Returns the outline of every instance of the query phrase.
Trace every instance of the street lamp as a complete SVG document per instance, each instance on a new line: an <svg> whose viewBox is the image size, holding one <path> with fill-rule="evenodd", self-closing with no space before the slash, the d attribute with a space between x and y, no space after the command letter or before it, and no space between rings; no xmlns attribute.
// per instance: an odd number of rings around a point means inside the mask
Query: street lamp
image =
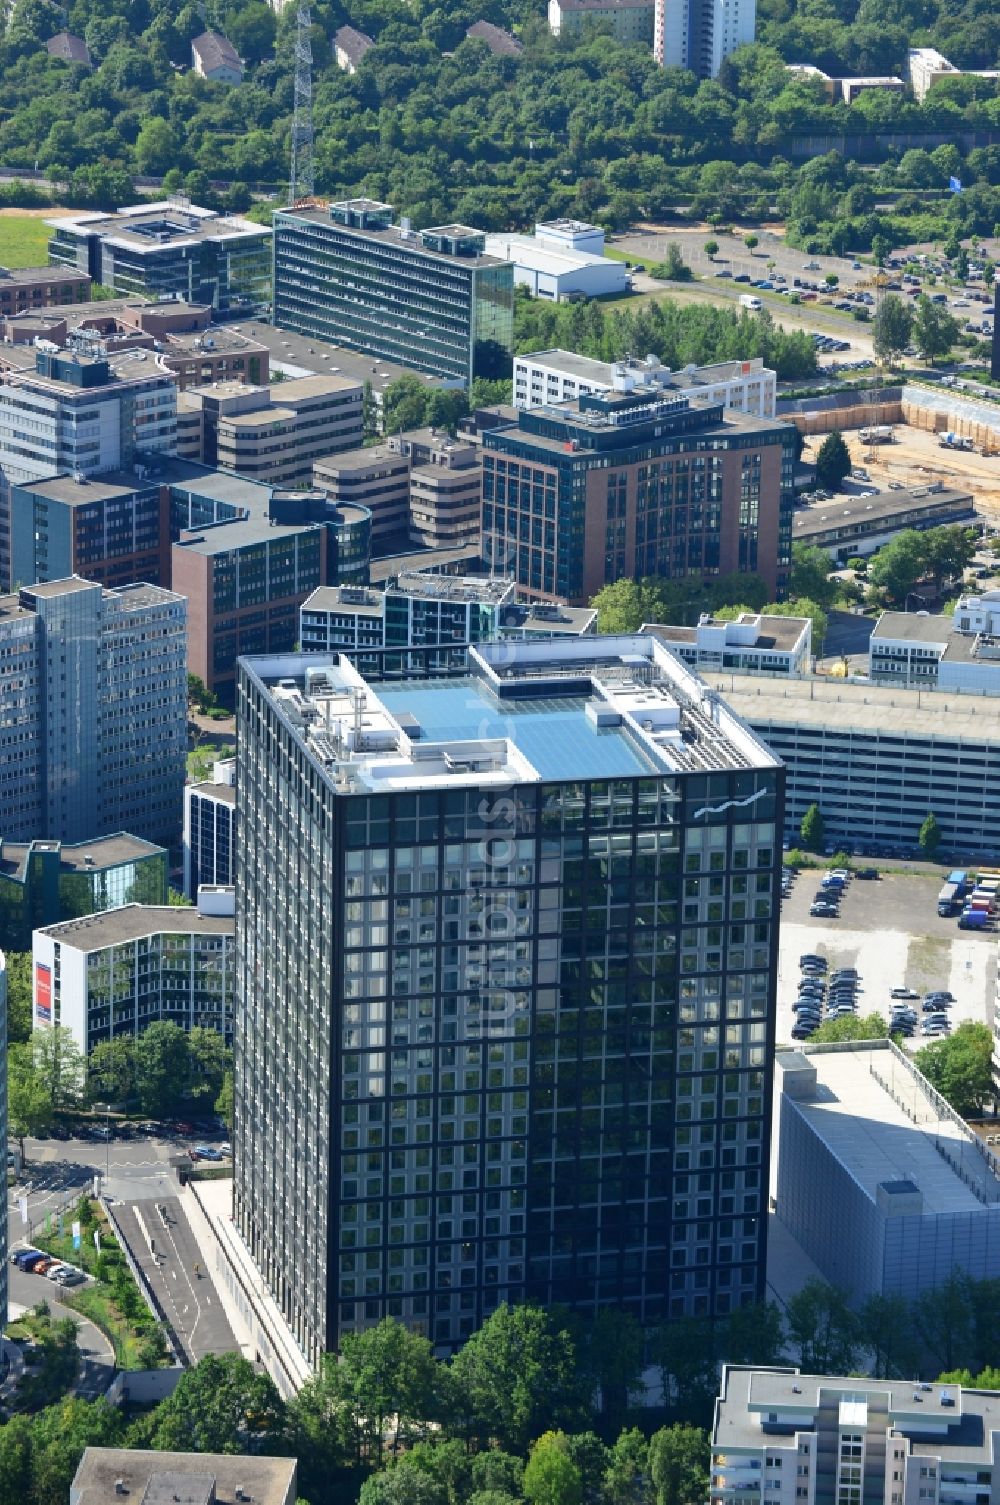
<svg viewBox="0 0 1000 1505"><path fill-rule="evenodd" d="M106 1156L105 1189L105 1194L107 1191L107 1185L110 1175L110 1126L109 1122L110 1114L110 1103L105 1103L103 1107L105 1114L105 1134ZM100 1109L103 1105L95 1104Z"/></svg>

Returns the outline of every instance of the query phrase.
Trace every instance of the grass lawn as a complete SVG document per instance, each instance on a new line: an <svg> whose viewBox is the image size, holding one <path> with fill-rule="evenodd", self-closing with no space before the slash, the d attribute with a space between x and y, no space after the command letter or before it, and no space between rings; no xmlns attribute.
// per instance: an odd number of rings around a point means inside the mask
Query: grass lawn
<svg viewBox="0 0 1000 1505"><path fill-rule="evenodd" d="M47 245L53 231L44 223L44 218L25 215L0 215L0 265L15 269L48 265Z"/></svg>

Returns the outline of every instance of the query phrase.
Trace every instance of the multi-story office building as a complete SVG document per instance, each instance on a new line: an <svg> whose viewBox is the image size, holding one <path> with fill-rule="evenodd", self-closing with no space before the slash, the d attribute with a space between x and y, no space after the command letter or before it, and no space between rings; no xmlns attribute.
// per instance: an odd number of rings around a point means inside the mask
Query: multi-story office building
<svg viewBox="0 0 1000 1505"><path fill-rule="evenodd" d="M462 577L415 573L400 576L383 591L361 587L331 587L318 589L301 606L299 641L303 651L343 651L350 654L358 650L403 647L435 647L477 643L498 636L505 606L514 602L514 581L484 577Z"/></svg>
<svg viewBox="0 0 1000 1505"><path fill-rule="evenodd" d="M563 598L573 604L586 604L603 585L624 577L658 576L699 582L729 573L755 573L777 594L783 589L790 563L793 504L794 429L785 423L726 412L720 403L694 403L687 397L644 386L601 394L585 394L576 402L519 411L516 422L488 429L482 434L484 556L495 570L514 575L519 589L534 598Z"/></svg>
<svg viewBox="0 0 1000 1505"><path fill-rule="evenodd" d="M313 482L329 499L333 506L363 506L371 513L371 550L377 555L393 552L409 543L410 457L384 444L347 451L315 463L313 469Z"/></svg>
<svg viewBox="0 0 1000 1505"><path fill-rule="evenodd" d="M64 474L88 476L129 467L139 453L171 453L176 443L176 387L170 375L155 369L114 372L108 361L40 349L35 353L34 370L8 370L0 383L0 587L11 588L11 486Z"/></svg>
<svg viewBox="0 0 1000 1505"><path fill-rule="evenodd" d="M655 0L653 48L654 56L661 65L683 67L703 78L715 78L725 58L742 45L752 44L755 40L756 0Z"/></svg>
<svg viewBox="0 0 1000 1505"><path fill-rule="evenodd" d="M0 268L0 317L5 318L30 313L53 306L87 302L91 295L91 278L86 272L68 268L37 267L17 269Z"/></svg>
<svg viewBox="0 0 1000 1505"><path fill-rule="evenodd" d="M122 1035L138 1035L150 1024L164 1019L187 1030L197 1026L217 1030L229 1043L232 1038L234 889L217 887L199 891L197 907L130 905L34 930L32 941L35 1027L69 1028L81 1050L88 1055L98 1043Z"/></svg>
<svg viewBox="0 0 1000 1505"><path fill-rule="evenodd" d="M384 589L321 587L301 607L299 641L302 651L345 651L362 673L377 674L383 649L445 647L483 642L496 638L583 636L595 632L597 613L594 609L516 603L513 581L482 576L465 577L403 572ZM451 663L447 654L436 663Z"/></svg>
<svg viewBox="0 0 1000 1505"><path fill-rule="evenodd" d="M0 947L22 953L30 948L33 929L132 903L166 905L168 896L168 851L122 832L111 836L92 838L78 845L42 840L21 844L0 840Z"/></svg>
<svg viewBox="0 0 1000 1505"><path fill-rule="evenodd" d="M47 222L53 233L48 245L49 263L76 268L118 295L183 299L190 303L205 304L224 315L266 316L271 304L271 229L236 216L224 216L179 199L125 207L112 214L93 212L65 216Z"/></svg>
<svg viewBox="0 0 1000 1505"><path fill-rule="evenodd" d="M906 1054L887 1039L838 1046L814 1046L777 1056L773 1141L777 1216L824 1277L858 1305L872 1296L896 1296L909 1302L944 1285L957 1272L976 1279L992 1278L1000 1260L1000 1177L996 1158L930 1084Z"/></svg>
<svg viewBox="0 0 1000 1505"><path fill-rule="evenodd" d="M525 408L575 401L582 395L649 386L721 404L726 408L765 418L774 418L776 410L776 372L764 366L761 357L673 371L652 355L640 360L628 358L618 362L603 362L558 348L514 356L514 406Z"/></svg>
<svg viewBox="0 0 1000 1505"><path fill-rule="evenodd" d="M6 840L25 842L41 838L79 843L97 835L127 831L153 842L174 843L180 828L187 740L186 601L156 586L136 585L112 591L76 577L30 587L0 599L0 824Z"/></svg>
<svg viewBox="0 0 1000 1505"><path fill-rule="evenodd" d="M9 549L11 588L78 575L113 589L138 581L169 586L170 572L169 494L157 479L112 470L95 477L76 472L11 487L9 510Z"/></svg>
<svg viewBox="0 0 1000 1505"><path fill-rule="evenodd" d="M611 1305L650 1323L685 1313L721 1314L763 1295L783 770L768 748L653 637L575 639L472 647L464 678L366 683L345 656L321 654L242 660L239 705L235 1224L308 1361L389 1314L425 1332L443 1351L462 1342L500 1301L561 1302L586 1313Z"/></svg>
<svg viewBox="0 0 1000 1505"><path fill-rule="evenodd" d="M325 579L326 531L322 523L286 526L269 517L216 525L184 534L172 549L172 585L187 598L190 622L188 666L218 697L231 704L235 693L238 658L241 654L289 651L296 642L299 606Z"/></svg>
<svg viewBox="0 0 1000 1505"><path fill-rule="evenodd" d="M186 785L184 792L183 865L183 892L193 903L196 898L199 887L233 885L235 881L234 861L235 845L235 758L214 763L212 779Z"/></svg>
<svg viewBox="0 0 1000 1505"><path fill-rule="evenodd" d="M952 615L930 615L925 612L882 613L869 641L869 678L875 683L945 690L965 690L987 694L1000 694L1000 591L991 591L960 598Z"/></svg>
<svg viewBox="0 0 1000 1505"><path fill-rule="evenodd" d="M942 829L942 849L957 856L1000 857L1000 705L995 699L830 680L755 677L705 672L706 676L783 761L788 772L785 839L796 843L804 814L814 801L821 807L827 841L861 848L911 849L918 856L918 829L929 811L934 811Z"/></svg>
<svg viewBox="0 0 1000 1505"><path fill-rule="evenodd" d="M654 635L686 663L699 670L734 670L760 674L798 676L809 672L812 652L812 619L744 612L735 620L716 620L704 614L695 627L643 623L641 631Z"/></svg>
<svg viewBox="0 0 1000 1505"><path fill-rule="evenodd" d="M513 334L513 267L485 253L485 234L463 225L448 225L414 232L406 220L394 227L392 206L358 198L321 208L294 208L277 211L274 218L274 324L468 386L475 377L500 378L509 375Z"/></svg>
<svg viewBox="0 0 1000 1505"><path fill-rule="evenodd" d="M589 22L609 26L616 40L627 43L638 43L652 45L654 34L654 0L548 0L548 21L551 32L556 36L573 34Z"/></svg>
<svg viewBox="0 0 1000 1505"><path fill-rule="evenodd" d="M235 472L249 479L284 486L311 481L313 463L340 451L353 449L363 443L362 385L335 375L305 377L283 382L276 392L233 381L189 389L178 398L178 453L188 459Z"/></svg>
<svg viewBox="0 0 1000 1505"><path fill-rule="evenodd" d="M808 1375L791 1368L754 1368L724 1365L712 1432L711 1505L729 1505L734 1500L773 1501L775 1505L858 1505L862 1501L888 1505L948 1505L960 1501L975 1505L995 1505L1000 1493L996 1439L1000 1429L1000 1396L959 1386L851 1376Z"/></svg>

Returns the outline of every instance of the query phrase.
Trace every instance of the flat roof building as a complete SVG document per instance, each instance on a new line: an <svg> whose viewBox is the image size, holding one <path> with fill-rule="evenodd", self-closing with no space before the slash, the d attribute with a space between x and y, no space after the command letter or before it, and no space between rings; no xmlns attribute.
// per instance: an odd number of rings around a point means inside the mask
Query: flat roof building
<svg viewBox="0 0 1000 1505"><path fill-rule="evenodd" d="M509 374L513 339L513 268L508 262L485 254L485 234L464 225L446 225L416 231L404 220L394 227L392 206L358 198L319 208L278 209L274 217L275 325L339 344L468 387L475 377L502 378Z"/></svg>
<svg viewBox="0 0 1000 1505"><path fill-rule="evenodd" d="M494 569L513 574L521 591L535 599L562 598L575 605L587 604L603 586L618 579L654 576L695 580L748 571L763 578L776 594L784 588L791 557L794 430L785 423L724 411L721 403L694 402L689 396L643 385L628 390L582 395L577 402L520 410L516 421L483 430L483 547Z"/></svg>
<svg viewBox="0 0 1000 1505"><path fill-rule="evenodd" d="M76 845L44 840L22 843L0 840L0 947L21 953L30 949L32 931L38 927L132 903L166 905L168 894L168 851L123 832L109 836L96 836Z"/></svg>
<svg viewBox="0 0 1000 1505"><path fill-rule="evenodd" d="M980 857L1000 855L1000 709L994 699L821 679L772 679L705 672L708 679L778 755L787 767L786 840L797 843L802 819L812 802L820 804L827 841L871 849L908 850L918 856L918 832L927 812L933 810L941 826L943 851Z"/></svg>
<svg viewBox="0 0 1000 1505"><path fill-rule="evenodd" d="M201 886L231 885L235 883L234 856L235 791L236 763L234 758L214 763L212 779L186 784L184 789L183 868L183 892L193 903Z"/></svg>
<svg viewBox="0 0 1000 1505"><path fill-rule="evenodd" d="M178 449L185 457L235 472L249 479L284 486L311 482L313 464L323 457L360 446L363 436L363 385L331 373L284 381L274 388L254 387L235 380L189 389L178 398Z"/></svg>
<svg viewBox="0 0 1000 1505"><path fill-rule="evenodd" d="M12 486L9 501L9 553L12 588L77 575L114 589L139 580L156 585L170 586L169 528L169 495L155 478L141 478L133 471L110 470L96 477L76 472Z"/></svg>
<svg viewBox="0 0 1000 1505"><path fill-rule="evenodd" d="M219 214L179 198L121 208L114 213L92 212L62 216L46 222L53 231L48 248L50 263L72 267L89 274L93 281L123 296L174 297L208 305L225 316L266 316L271 306L271 229L239 217Z"/></svg>
<svg viewBox="0 0 1000 1505"><path fill-rule="evenodd" d="M186 601L169 591L143 583L115 590L75 577L22 588L18 594L0 598L0 729L0 828L8 841L58 840L72 843L123 830L163 846L175 842L179 831L187 745Z"/></svg>
<svg viewBox="0 0 1000 1505"><path fill-rule="evenodd" d="M237 948L234 1223L309 1364L388 1314L426 1334L441 1352L455 1349L502 1302L564 1303L580 1312L622 1308L649 1324L682 1314L720 1314L762 1298L783 768L718 697L652 637L587 637L474 646L459 679L364 680L346 655L317 653L242 660L238 715ZM677 905L677 873L731 873L718 890L690 875L684 916ZM555 1066L556 1042L573 1031L572 1053ZM736 921L753 893L754 927Z"/></svg>
<svg viewBox="0 0 1000 1505"><path fill-rule="evenodd" d="M654 15L653 56L660 65L687 68L701 78L716 78L724 59L742 45L752 44L755 40L756 0L693 0L688 4L679 4L674 0L655 0Z"/></svg>
<svg viewBox="0 0 1000 1505"><path fill-rule="evenodd" d="M86 272L67 267L59 268L49 266L32 268L0 268L0 317L7 319L67 304L81 304L91 297L91 278Z"/></svg>
<svg viewBox="0 0 1000 1505"><path fill-rule="evenodd" d="M945 1284L957 1271L977 1280L993 1277L1000 1261L1000 1179L996 1157L935 1090L906 1055L887 1039L836 1046L811 1046L776 1057L774 1144L777 1162L777 1215L825 1278L859 1305L872 1295L899 1296L908 1302Z"/></svg>
<svg viewBox="0 0 1000 1505"><path fill-rule="evenodd" d="M844 1501L854 1489L863 1499L893 1505L919 1505L920 1501L944 1502L975 1497L979 1505L995 1505L1000 1491L995 1443L1000 1429L1000 1397L995 1393L948 1385L861 1376L809 1375L789 1367L754 1368L725 1364L712 1430L710 1505L726 1505L735 1499L756 1500L765 1496L776 1505L815 1505L828 1500Z"/></svg>
<svg viewBox="0 0 1000 1505"><path fill-rule="evenodd" d="M536 232L535 236L506 232L486 236L486 249L489 254L514 264L514 285L525 287L531 296L556 302L572 298L624 295L631 287L628 271L623 262L548 239Z"/></svg>
<svg viewBox="0 0 1000 1505"><path fill-rule="evenodd" d="M548 21L551 32L557 36L578 31L588 22L609 25L616 40L627 43L636 42L652 46L654 31L654 0L548 0Z"/></svg>
<svg viewBox="0 0 1000 1505"><path fill-rule="evenodd" d="M124 1495L139 1505L171 1505L180 1499L187 1505L239 1505L245 1496L252 1496L253 1505L296 1505L297 1460L277 1457L159 1451L87 1446L70 1487L69 1505L119 1505Z"/></svg>
<svg viewBox="0 0 1000 1505"><path fill-rule="evenodd" d="M793 542L824 548L840 564L853 555L865 556L874 552L904 529L924 530L946 524L975 521L975 501L971 492L933 482L924 487L838 496L797 510L794 519Z"/></svg>
<svg viewBox="0 0 1000 1505"><path fill-rule="evenodd" d="M605 362L560 349L548 349L514 356L514 404L518 409L574 401L584 394L631 390L643 385L723 404L725 408L772 419L776 410L776 372L764 367L762 358L701 366L689 365L677 372L664 365L653 354L639 360L629 357L617 362Z"/></svg>
<svg viewBox="0 0 1000 1505"><path fill-rule="evenodd" d="M873 683L1000 694L1000 591L988 591L978 595L961 596L952 615L886 612L880 616L869 643L869 676Z"/></svg>
<svg viewBox="0 0 1000 1505"><path fill-rule="evenodd" d="M230 1044L232 1036L234 889L216 886L199 889L196 907L131 904L33 931L34 1028L59 1027L69 1029L82 1052L88 1055L99 1043L125 1035L135 1037L155 1021L169 1021L188 1031L195 1026L215 1030Z"/></svg>
<svg viewBox="0 0 1000 1505"><path fill-rule="evenodd" d="M812 619L744 612L735 620L716 620L704 613L696 627L644 623L640 631L653 635L686 663L699 670L727 670L796 676L808 673L811 667Z"/></svg>

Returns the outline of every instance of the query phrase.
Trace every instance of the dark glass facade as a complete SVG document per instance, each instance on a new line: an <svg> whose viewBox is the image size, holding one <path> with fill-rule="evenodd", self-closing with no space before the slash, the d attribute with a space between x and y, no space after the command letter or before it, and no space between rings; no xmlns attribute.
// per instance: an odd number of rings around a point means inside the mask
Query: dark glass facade
<svg viewBox="0 0 1000 1505"><path fill-rule="evenodd" d="M647 1324L684 1313L718 1315L763 1297L783 772L767 755L694 759L688 772L346 794L310 751L272 693L275 680L334 657L243 661L238 705L239 735L235 1222L309 1361L388 1314L427 1334L443 1352L461 1343L501 1301L563 1302L582 1312L621 1306ZM566 690L535 680L533 714L560 713Z"/></svg>
<svg viewBox="0 0 1000 1505"><path fill-rule="evenodd" d="M16 951L31 950L31 932L37 928L131 904L162 905L167 903L168 853L150 844L145 853L109 860L103 856L104 840L97 838L80 847L64 847L58 842L35 842L24 848L0 842L0 948ZM111 837L109 846L141 846L130 838ZM85 855L93 859L92 867L86 864Z"/></svg>
<svg viewBox="0 0 1000 1505"><path fill-rule="evenodd" d="M274 217L274 323L279 327L357 350L437 377L468 385L474 377L499 378L511 374L513 336L513 266L482 254L483 237L470 235L459 239L393 229L386 215L356 216L358 223L341 223L323 210L282 210Z"/></svg>

